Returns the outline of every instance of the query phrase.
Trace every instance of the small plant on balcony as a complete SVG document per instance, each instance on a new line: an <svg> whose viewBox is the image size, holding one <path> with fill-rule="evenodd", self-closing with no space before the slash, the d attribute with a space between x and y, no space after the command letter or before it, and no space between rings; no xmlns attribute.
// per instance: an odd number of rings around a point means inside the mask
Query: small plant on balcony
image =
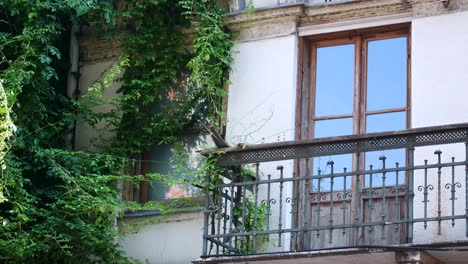
<svg viewBox="0 0 468 264"><path fill-rule="evenodd" d="M267 227L266 225L266 221L268 209L268 206L263 204L256 204L253 199L249 197L245 197L245 208L239 207L234 207L234 216L237 220L236 229L246 233L262 231L265 231ZM239 243L240 247L238 249L240 254L249 254L254 253L254 242L255 244L255 249L269 241L268 236L261 234L263 235L257 235L241 236Z"/></svg>

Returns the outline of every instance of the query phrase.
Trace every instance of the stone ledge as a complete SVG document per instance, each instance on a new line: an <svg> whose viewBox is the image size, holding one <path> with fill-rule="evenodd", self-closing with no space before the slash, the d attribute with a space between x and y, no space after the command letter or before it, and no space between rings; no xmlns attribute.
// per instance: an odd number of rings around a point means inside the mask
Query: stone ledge
<svg viewBox="0 0 468 264"><path fill-rule="evenodd" d="M212 257L191 261L195 264L216 264L239 263L250 264L254 263L261 264L278 264L282 263L295 264L315 263L318 264L332 263L367 264L380 263L378 264L403 263L438 264L447 263L466 263L465 261L468 257L468 250L464 247L468 245L468 241L455 241L443 244L437 243L432 243L418 245L406 244L391 246L366 246L305 251L299 252L269 253L246 255Z"/></svg>
<svg viewBox="0 0 468 264"><path fill-rule="evenodd" d="M315 263L357 263L364 264L377 263L384 264L395 263L395 252L391 251L380 250L361 248L349 248L347 249L323 250L304 252L298 252L276 253L267 254L249 255L226 257L214 257L192 261L193 264L209 264L232 263L246 263L271 264L288 263L292 264L303 263L312 263L312 258ZM391 261L382 261L385 259L390 260Z"/></svg>
<svg viewBox="0 0 468 264"><path fill-rule="evenodd" d="M326 27L331 24L341 23L346 24L360 23L364 20L378 20L384 17L394 17L403 16L410 19L431 16L441 15L468 10L468 0L451 0L448 9L438 0L361 0L359 1L352 1L335 4L307 5L303 3L281 5L268 8L262 8L251 14L244 12L231 13L227 15L224 21L226 25L233 30L239 32L238 41L248 41L278 37L290 35L296 35L300 28L315 27Z"/></svg>

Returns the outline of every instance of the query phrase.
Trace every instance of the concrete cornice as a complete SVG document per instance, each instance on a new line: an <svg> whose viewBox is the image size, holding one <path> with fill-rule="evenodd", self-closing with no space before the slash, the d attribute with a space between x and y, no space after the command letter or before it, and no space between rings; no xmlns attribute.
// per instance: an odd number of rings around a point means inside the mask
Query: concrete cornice
<svg viewBox="0 0 468 264"><path fill-rule="evenodd" d="M224 21L227 26L234 26L242 24L248 24L252 25L260 21L271 20L276 20L280 18L288 17L295 16L293 17L301 16L304 12L305 4L290 4L269 8L261 8L257 9L252 13L246 12L242 12L230 13L226 15Z"/></svg>
<svg viewBox="0 0 468 264"><path fill-rule="evenodd" d="M295 4L293 5L289 5L267 9L259 9L252 13L245 13L247 12L228 14L224 21L226 26L235 31L239 32L238 39L240 41L248 41L268 38L285 36L293 34L296 34L297 26L300 19L304 14L304 4Z"/></svg>
<svg viewBox="0 0 468 264"><path fill-rule="evenodd" d="M468 0L450 0L447 8L444 7L440 0L407 0L412 4L414 11L414 17L424 17L440 15L448 14L456 12L464 11L468 11Z"/></svg>
<svg viewBox="0 0 468 264"><path fill-rule="evenodd" d="M402 22L407 22L414 18L447 14L460 11L468 10L468 0L450 0L449 8L444 7L440 0L359 0L330 4L313 5L297 4L290 4L258 9L252 14L241 12L227 14L225 20L225 25L235 31L239 32L238 40L242 42L263 39L272 38L296 34L305 35L308 31L304 29L309 29L310 35L316 31L310 29L321 28L323 29L333 25L339 28L352 28L354 23L364 26L372 26L375 24L388 24Z"/></svg>
<svg viewBox="0 0 468 264"><path fill-rule="evenodd" d="M301 21L300 26L314 25L328 23L374 17L391 15L410 12L411 10L411 6L407 1L397 0L360 0L362 1L347 2L347 3L323 6L318 7L314 6L307 7L305 15Z"/></svg>

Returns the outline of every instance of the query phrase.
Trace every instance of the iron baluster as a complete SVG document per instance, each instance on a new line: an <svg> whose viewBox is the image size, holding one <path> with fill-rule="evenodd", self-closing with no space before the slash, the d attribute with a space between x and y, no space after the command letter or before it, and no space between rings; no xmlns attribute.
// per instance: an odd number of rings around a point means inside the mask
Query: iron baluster
<svg viewBox="0 0 468 264"><path fill-rule="evenodd" d="M456 166L452 165L452 177L451 188L451 192L452 210L452 216L456 215L455 214L455 201L456 197L455 196L455 167ZM452 227L456 226L455 225L455 221L456 220L452 219ZM455 157L452 157L452 163L456 162L455 161Z"/></svg>
<svg viewBox="0 0 468 264"><path fill-rule="evenodd" d="M223 234L226 234L227 232L227 222L229 218L228 214L227 213L227 203L229 195L228 194L228 190L224 190L224 202L223 207L224 205L223 222Z"/></svg>
<svg viewBox="0 0 468 264"><path fill-rule="evenodd" d="M292 194L292 198L289 199L289 201L287 197L286 200L287 204L288 202L291 203L291 212L290 212L292 220L292 223L297 223L295 222L297 219L298 211L296 207L297 206L296 202L298 198L298 192L299 186L298 182L295 181L294 183L295 189L296 191ZM296 232L292 232L291 235L291 249L293 245L297 245L297 234ZM292 175L292 179L296 179L296 173L293 172Z"/></svg>
<svg viewBox="0 0 468 264"><path fill-rule="evenodd" d="M218 198L219 202L217 210L218 214L217 217L217 232L215 233L220 234L221 232L221 227L222 209L223 204L222 199L222 189L220 188L218 188ZM219 254L219 244L217 244L217 254Z"/></svg>
<svg viewBox="0 0 468 264"><path fill-rule="evenodd" d="M372 217L373 211L373 189L373 175L372 171L373 169L373 165L370 165L369 186L369 200L368 204L369 212L369 220L368 218L369 223L372 223L373 221ZM371 232L373 231L373 227L371 226L369 226L368 231Z"/></svg>
<svg viewBox="0 0 468 264"><path fill-rule="evenodd" d="M309 194L309 182L308 177L310 176L309 173L309 159L305 159L305 163L306 179L302 180L304 181L304 185L303 190L304 190L303 195L303 234L302 232L303 238L303 249L308 249L308 245L309 243L308 238L308 234L309 234L307 230L308 226L308 220Z"/></svg>
<svg viewBox="0 0 468 264"><path fill-rule="evenodd" d="M414 183L414 153L415 149L416 148L412 147L408 149L408 168L407 172L408 176L408 189L407 193L408 201L408 216L409 220L407 229L408 243L412 243L413 239L413 217L414 213L413 211L414 187L413 189ZM409 140L414 141L414 137Z"/></svg>
<svg viewBox="0 0 468 264"><path fill-rule="evenodd" d="M316 226L319 227L320 225L320 214L321 210L320 207L321 195L320 191L321 187L321 177L320 179L321 174L321 170L319 168L318 173L318 177L319 175L317 182L318 187L317 194L317 201L316 218ZM319 238L320 236L320 230L317 230L316 233L316 237Z"/></svg>
<svg viewBox="0 0 468 264"><path fill-rule="evenodd" d="M441 153L443 153L439 150L437 150L433 153L436 155L437 155L438 163L437 161L438 166L439 164L437 173L438 177L438 189L437 187L438 193L438 209L437 213L438 223L438 235L441 235L441 218L440 220L441 214L441 171L442 167L440 166L441 162Z"/></svg>
<svg viewBox="0 0 468 264"><path fill-rule="evenodd" d="M423 201L422 201L424 204L424 219L426 219L427 219L427 203L429 202L428 197L428 190L433 190L433 185L431 185L427 183L428 171L427 164L428 166L428 160L424 160L424 185L418 187L418 191L423 191ZM427 221L425 220L424 223L424 229L427 229Z"/></svg>
<svg viewBox="0 0 468 264"><path fill-rule="evenodd" d="M382 170L383 168L382 177L382 202L381 221L381 238L382 240L385 239L385 231L386 227L385 225L386 213L385 209L386 209L386 171L385 172L386 166L386 157L384 156L382 156L378 159L382 161Z"/></svg>
<svg viewBox="0 0 468 264"><path fill-rule="evenodd" d="M233 230L234 212L235 207L234 198L234 178L232 174L231 176L232 181L231 179L230 194L231 192L230 199L230 212L229 231L230 233L234 233L235 231ZM229 241L229 246L232 247L232 244L233 242L231 238Z"/></svg>
<svg viewBox="0 0 468 264"><path fill-rule="evenodd" d="M269 231L269 226L270 210L271 202L272 202L270 198L271 193L270 192L271 188L271 184L272 183L268 182L267 187L267 199L264 204L267 206L266 211L267 209L266 216L266 231ZM267 176L269 181L270 179L271 181L271 175L269 174ZM267 233L267 237L268 239L268 235Z"/></svg>
<svg viewBox="0 0 468 264"><path fill-rule="evenodd" d="M346 208L347 210L346 201L347 194L346 183L347 177L348 176L344 176L343 183L343 187L342 200L342 204L343 216L342 221L344 226L346 223ZM346 234L346 230L344 227L342 230L342 234L343 236ZM343 168L343 173L346 175L347 167Z"/></svg>
<svg viewBox="0 0 468 264"><path fill-rule="evenodd" d="M360 233L359 234L360 226L360 219L361 210L360 212L361 204L361 191L360 170L361 159L360 158L361 153L359 152L357 153L356 154L356 168L357 172L356 179L356 189L355 198L356 196L355 205L355 223L356 227L355 232L355 245L359 245Z"/></svg>
<svg viewBox="0 0 468 264"><path fill-rule="evenodd" d="M330 207L329 226L329 244L333 243L332 242L333 230L333 212L334 206L333 202L333 197L334 177L334 162L332 161L328 161L327 164L328 165L331 167L330 176Z"/></svg>
<svg viewBox="0 0 468 264"><path fill-rule="evenodd" d="M247 195L246 197L247 186L244 186L242 189L242 222L240 228L241 232L245 232L246 218L246 205ZM241 237L240 246L242 248L244 248L245 241L247 237L243 237L242 239ZM244 180L244 179L245 178L241 179Z"/></svg>
<svg viewBox="0 0 468 264"><path fill-rule="evenodd" d="M253 240L253 253L256 253L256 242L257 236L258 216L258 201L259 181L259 163L257 163L255 164L256 168L256 172L255 187L255 197L254 204L255 208L254 219Z"/></svg>
<svg viewBox="0 0 468 264"><path fill-rule="evenodd" d="M427 219L427 212L428 194L428 188L432 190L433 190L433 186L432 185L428 186L427 181L428 173L428 169L425 167L424 172L424 195L424 218ZM427 229L427 221L424 221L424 229ZM425 166L428 166L428 160L424 160L425 164Z"/></svg>
<svg viewBox="0 0 468 264"><path fill-rule="evenodd" d="M283 166L278 166L277 169L278 170L280 171L280 185L279 204L279 209L278 228L279 229L278 236L278 247L281 247L282 245L282 209L283 191Z"/></svg>
<svg viewBox="0 0 468 264"><path fill-rule="evenodd" d="M466 237L468 237L468 141L466 141L465 144L465 186L465 228Z"/></svg>
<svg viewBox="0 0 468 264"><path fill-rule="evenodd" d="M208 184L206 184L205 189L205 199L204 218L204 222L203 241L203 250L202 248L203 255L207 255L208 253L208 227L209 221L210 203L210 199L209 194L210 196L209 188ZM210 180L210 174L206 173L205 177L205 181L208 183Z"/></svg>
<svg viewBox="0 0 468 264"><path fill-rule="evenodd" d="M400 209L399 190L399 172L398 167L399 169L399 163L397 162L395 163L396 171L396 180L395 199L395 218L396 220L400 220ZM397 232L399 228L399 226L397 223L394 227L395 232Z"/></svg>
<svg viewBox="0 0 468 264"><path fill-rule="evenodd" d="M459 182L455 182L455 164L454 166L455 161L455 157L452 157L451 176L451 183L447 183L445 186L446 189L450 189L451 191L451 199L450 197L452 208L452 217L456 216L455 215L455 200L457 199L455 195L456 191L456 188L461 188L461 183ZM455 219L452 219L452 223L451 224L453 228L455 225Z"/></svg>

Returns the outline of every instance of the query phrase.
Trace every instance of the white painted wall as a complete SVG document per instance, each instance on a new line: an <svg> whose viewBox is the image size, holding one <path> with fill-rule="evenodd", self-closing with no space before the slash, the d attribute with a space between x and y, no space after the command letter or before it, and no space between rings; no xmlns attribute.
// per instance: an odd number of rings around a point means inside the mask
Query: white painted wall
<svg viewBox="0 0 468 264"><path fill-rule="evenodd" d="M237 52L234 57L233 69L229 76L232 82L229 89L227 120L227 140L231 145L244 144L255 144L279 141L294 140L294 128L297 72L297 36L291 36L285 37L239 43L236 48ZM281 164L284 168L284 177L291 177L293 161L263 163L260 168L260 179L267 179L268 173L274 178L280 177L276 167ZM275 248L277 236L270 237L270 241L264 250L268 251L289 249L289 234L283 234L283 249ZM270 227L277 229L279 218L278 206L273 206L270 218ZM276 199L279 205L279 186L273 185L271 198ZM291 197L292 187L285 183L283 197L283 205L285 197ZM283 228L290 227L290 214L286 213L282 217ZM260 186L259 201L266 198L266 186ZM290 207L285 206L282 212L291 212Z"/></svg>
<svg viewBox="0 0 468 264"><path fill-rule="evenodd" d="M414 19L412 23L412 127L419 127L448 124L453 123L468 122L468 45L468 12L460 12L445 15ZM428 223L428 229L424 230L423 224L415 224L414 243L424 243L436 241L466 240L464 220L456 221L455 227L451 227L447 221L442 224L442 235L437 235L437 223ZM452 156L456 156L456 161L462 161L465 157L463 144L456 145L420 148L416 150L415 159L418 164L422 164L424 159L429 159L429 164L436 161L434 150L439 149L443 151L443 161L448 161ZM450 191L444 188L445 183L451 182L451 171L449 167L442 171L442 215L451 215ZM456 168L456 181L462 183L461 189L457 189L456 214L464 214L465 203L464 194L464 168ZM429 172L430 183L434 185L434 190L429 191L429 203L428 214L432 216L437 215L437 172L433 170ZM421 192L416 191L414 217L423 217L423 208L422 204L423 196ZM423 183L423 173L418 171L415 175L415 189Z"/></svg>
<svg viewBox="0 0 468 264"><path fill-rule="evenodd" d="M240 143L247 144L253 144L289 140L294 139L294 124L296 89L297 53L297 36L292 36L240 43L235 47L237 52L234 57L230 79L232 83L229 88L227 123L227 141L233 145Z"/></svg>
<svg viewBox="0 0 468 264"><path fill-rule="evenodd" d="M134 223L138 221L150 221L136 232L119 239L120 242L127 256L133 257L147 263L156 264L178 264L191 263L191 261L198 259L202 251L203 225L203 215L200 211L199 213L179 213L166 216L155 216L147 218L140 218L131 220L127 219L123 222L130 223Z"/></svg>

